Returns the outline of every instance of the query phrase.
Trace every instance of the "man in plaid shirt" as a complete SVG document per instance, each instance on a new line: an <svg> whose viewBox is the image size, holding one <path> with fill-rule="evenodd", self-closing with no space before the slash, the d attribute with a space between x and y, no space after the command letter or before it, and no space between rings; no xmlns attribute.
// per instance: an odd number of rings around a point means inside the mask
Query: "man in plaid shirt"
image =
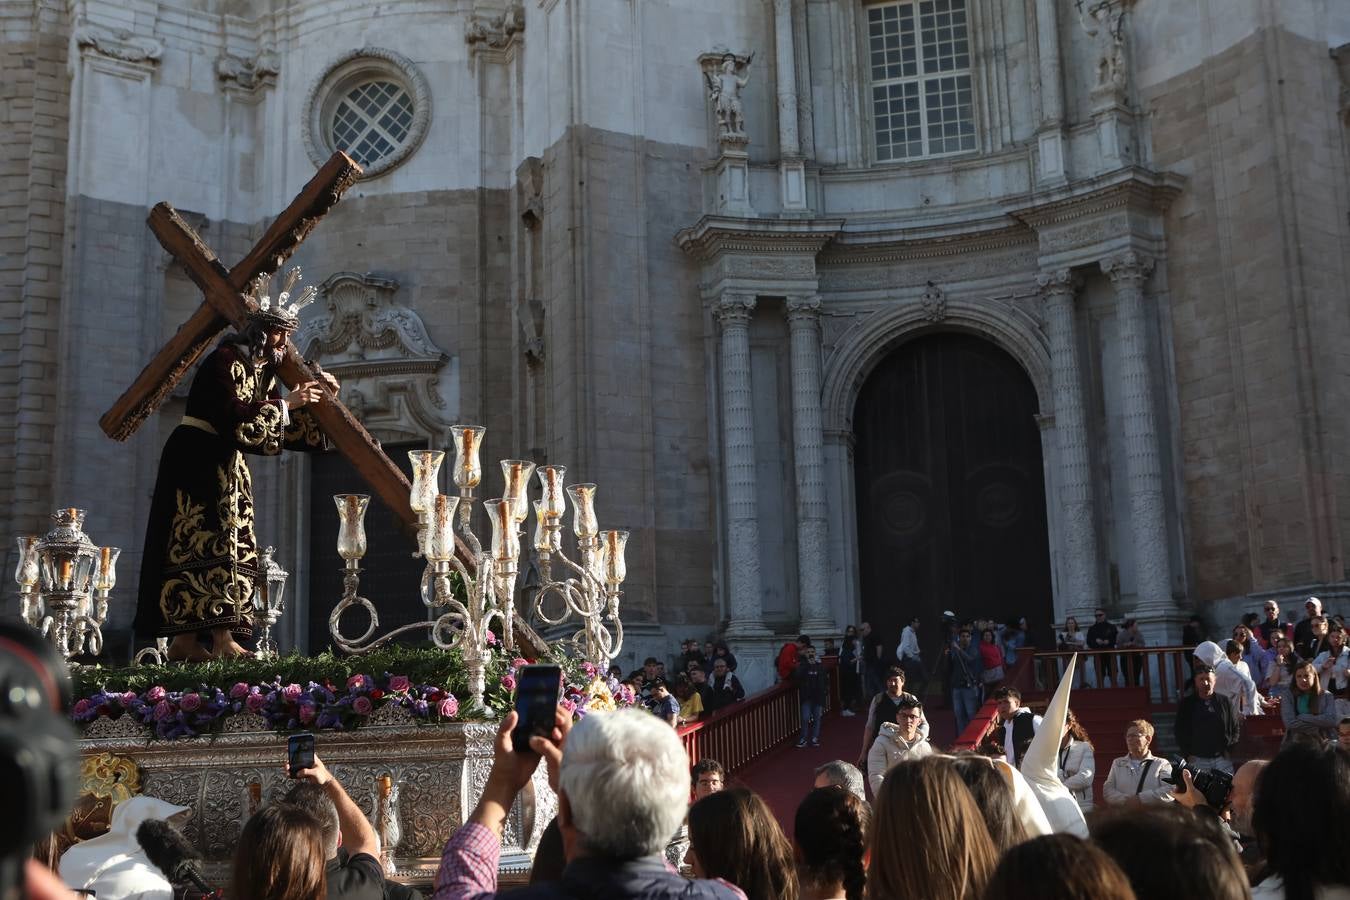
<svg viewBox="0 0 1350 900"><path fill-rule="evenodd" d="M509 893L518 900L556 900L599 896L642 900L746 900L741 890L720 880L686 880L667 866L661 852L683 819L688 795L688 758L674 730L645 711L626 710L610 713L591 713L572 728L570 713L559 708L550 737L532 737L529 751L515 752L510 738L518 716L512 711L501 724L495 743L493 766L479 801L469 819L447 842L438 871L433 900L488 900L497 896L497 872L503 827L515 797L530 779L542 756L547 763L551 787L559 794L558 820L568 862L559 881L528 886Z"/></svg>

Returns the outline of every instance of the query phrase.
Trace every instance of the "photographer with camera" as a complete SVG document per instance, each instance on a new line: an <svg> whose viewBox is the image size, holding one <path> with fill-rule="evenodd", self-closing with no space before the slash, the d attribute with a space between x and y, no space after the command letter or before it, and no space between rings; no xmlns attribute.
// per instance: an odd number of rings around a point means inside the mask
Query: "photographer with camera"
<svg viewBox="0 0 1350 900"><path fill-rule="evenodd" d="M1215 769L1232 776L1234 769L1228 754L1238 742L1240 735L1240 718L1229 698L1216 691L1218 678L1213 666L1197 661L1193 680L1195 692L1181 701L1176 715L1175 736L1181 754L1194 769Z"/></svg>

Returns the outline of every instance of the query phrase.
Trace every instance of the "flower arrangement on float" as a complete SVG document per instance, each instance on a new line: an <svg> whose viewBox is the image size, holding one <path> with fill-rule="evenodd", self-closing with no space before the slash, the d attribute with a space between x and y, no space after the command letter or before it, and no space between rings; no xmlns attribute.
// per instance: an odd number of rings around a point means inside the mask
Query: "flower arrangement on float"
<svg viewBox="0 0 1350 900"><path fill-rule="evenodd" d="M240 660L176 666L138 666L124 669L82 668L74 673L76 699L70 717L79 725L127 716L162 740L189 738L221 731L230 716L249 715L261 717L273 731L342 731L362 728L385 707L400 706L415 725L433 725L469 719L467 706L460 708L467 691L466 674L455 653L436 649L389 648L358 657L326 653L311 657L295 654L268 660ZM632 689L602 674L591 663L560 654L546 661L560 665L565 676L561 704L578 719L591 711L612 710L635 704ZM507 656L493 638L487 664L486 707L491 717L473 716L476 721L491 721L513 708L517 671L533 660Z"/></svg>

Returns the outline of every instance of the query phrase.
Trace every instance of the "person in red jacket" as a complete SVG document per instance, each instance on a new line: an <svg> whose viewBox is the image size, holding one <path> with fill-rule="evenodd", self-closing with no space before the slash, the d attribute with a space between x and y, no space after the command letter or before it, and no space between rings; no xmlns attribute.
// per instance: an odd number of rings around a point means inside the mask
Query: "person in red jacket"
<svg viewBox="0 0 1350 900"><path fill-rule="evenodd" d="M795 642L789 642L782 647L778 655L776 663L776 669L779 681L787 681L792 677L801 658L802 651L806 648L812 646L811 639L806 635L799 635Z"/></svg>

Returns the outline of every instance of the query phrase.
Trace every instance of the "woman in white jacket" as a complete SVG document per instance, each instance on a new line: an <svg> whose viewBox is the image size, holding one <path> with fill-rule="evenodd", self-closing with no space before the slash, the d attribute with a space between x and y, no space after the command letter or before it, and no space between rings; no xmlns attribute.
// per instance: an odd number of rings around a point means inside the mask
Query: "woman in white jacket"
<svg viewBox="0 0 1350 900"><path fill-rule="evenodd" d="M1095 750L1087 734L1070 709L1066 717L1064 735L1058 755L1058 777L1071 794L1085 813L1093 808L1093 784L1095 776Z"/></svg>

